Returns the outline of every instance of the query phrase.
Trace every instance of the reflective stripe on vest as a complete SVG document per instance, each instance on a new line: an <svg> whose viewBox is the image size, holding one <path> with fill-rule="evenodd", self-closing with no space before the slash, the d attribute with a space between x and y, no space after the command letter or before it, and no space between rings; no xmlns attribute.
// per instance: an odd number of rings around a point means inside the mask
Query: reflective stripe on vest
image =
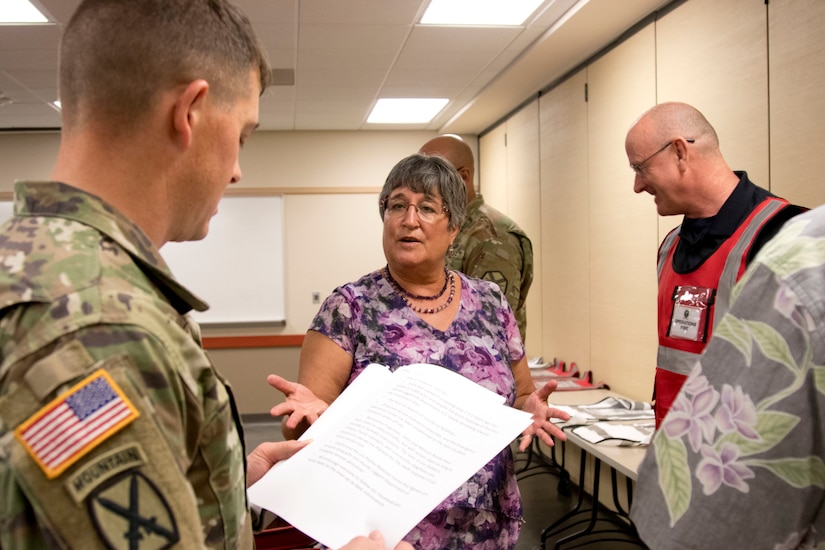
<svg viewBox="0 0 825 550"><path fill-rule="evenodd" d="M707 341L709 341L716 327L729 308L732 289L745 270L747 253L756 236L765 223L789 203L783 199L771 197L759 204L737 231L740 235L728 254L717 282L712 326L708 327ZM701 350L697 353L666 346L660 343L657 353L657 366L663 369L685 375L690 373L706 344L696 346ZM661 281L665 269L672 269L666 265L671 249L677 245L680 227L677 227L667 235L660 246L657 264L658 281ZM656 324L661 333L662 325L661 320ZM660 333L659 338L660 342L666 336Z"/></svg>

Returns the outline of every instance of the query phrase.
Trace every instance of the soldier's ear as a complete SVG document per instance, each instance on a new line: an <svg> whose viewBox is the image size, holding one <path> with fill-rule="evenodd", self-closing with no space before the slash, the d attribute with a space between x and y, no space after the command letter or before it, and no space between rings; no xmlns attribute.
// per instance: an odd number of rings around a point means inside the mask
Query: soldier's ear
<svg viewBox="0 0 825 550"><path fill-rule="evenodd" d="M457 169L457 171L466 185L473 185L473 183L470 179L471 176L469 168L465 167L462 167Z"/></svg>
<svg viewBox="0 0 825 550"><path fill-rule="evenodd" d="M183 148L187 148L191 146L193 136L194 126L202 119L205 100L209 90L209 85L207 81L200 79L188 84L179 94L175 103L173 113L173 127L175 134Z"/></svg>

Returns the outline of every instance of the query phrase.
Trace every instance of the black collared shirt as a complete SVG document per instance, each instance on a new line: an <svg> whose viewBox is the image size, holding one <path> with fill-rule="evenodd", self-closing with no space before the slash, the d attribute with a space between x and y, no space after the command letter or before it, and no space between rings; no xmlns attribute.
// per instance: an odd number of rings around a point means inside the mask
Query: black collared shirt
<svg viewBox="0 0 825 550"><path fill-rule="evenodd" d="M753 184L748 178L746 172L735 171L741 180L716 215L708 218L684 218L681 225L680 238L674 253L673 264L674 272L682 274L689 273L699 268L737 229L756 207L768 197L776 197L772 193ZM756 237L746 260L748 264L758 250L775 234L788 219L806 210L802 207L789 205L767 221Z"/></svg>

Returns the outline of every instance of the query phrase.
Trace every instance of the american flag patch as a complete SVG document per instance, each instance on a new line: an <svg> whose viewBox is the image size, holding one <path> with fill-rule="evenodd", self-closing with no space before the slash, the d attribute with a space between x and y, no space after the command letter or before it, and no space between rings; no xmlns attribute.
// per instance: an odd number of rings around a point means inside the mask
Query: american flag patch
<svg viewBox="0 0 825 550"><path fill-rule="evenodd" d="M137 418L140 414L106 371L100 369L42 408L15 430L15 436L43 470L49 479L54 478L103 441Z"/></svg>

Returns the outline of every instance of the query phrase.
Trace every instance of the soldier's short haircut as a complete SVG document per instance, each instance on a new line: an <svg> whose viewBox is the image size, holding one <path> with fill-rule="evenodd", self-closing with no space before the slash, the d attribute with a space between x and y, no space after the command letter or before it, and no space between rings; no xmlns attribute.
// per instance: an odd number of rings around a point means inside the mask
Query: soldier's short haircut
<svg viewBox="0 0 825 550"><path fill-rule="evenodd" d="M432 196L440 196L448 210L450 228L460 228L466 215L466 188L461 177L452 165L446 160L440 157L420 154L413 154L399 161L391 170L379 195L379 213L383 219L385 207L385 201L390 195L392 191L398 188L408 188L414 192Z"/></svg>
<svg viewBox="0 0 825 550"><path fill-rule="evenodd" d="M201 78L209 82L210 92L220 101L230 102L248 92L250 71L258 69L262 94L271 77L265 50L255 36L248 18L228 0L83 0L65 29L60 50L59 90L65 128L89 117L99 118L106 123L130 126L146 115L156 95Z"/></svg>

